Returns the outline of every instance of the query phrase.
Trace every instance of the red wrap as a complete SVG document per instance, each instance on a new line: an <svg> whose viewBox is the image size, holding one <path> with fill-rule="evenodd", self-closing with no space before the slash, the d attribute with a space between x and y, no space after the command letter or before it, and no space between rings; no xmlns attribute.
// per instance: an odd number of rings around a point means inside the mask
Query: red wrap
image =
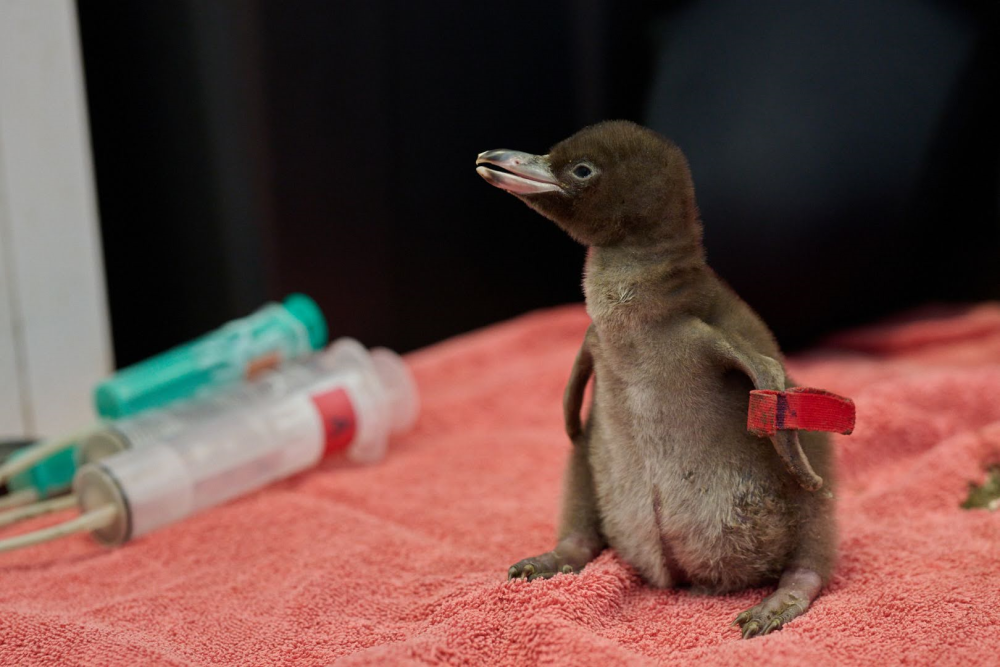
<svg viewBox="0 0 1000 667"><path fill-rule="evenodd" d="M855 422L855 407L852 400L820 389L798 387L782 392L767 389L750 391L747 430L759 436L770 436L781 430L801 430L834 432L846 435L852 433Z"/></svg>

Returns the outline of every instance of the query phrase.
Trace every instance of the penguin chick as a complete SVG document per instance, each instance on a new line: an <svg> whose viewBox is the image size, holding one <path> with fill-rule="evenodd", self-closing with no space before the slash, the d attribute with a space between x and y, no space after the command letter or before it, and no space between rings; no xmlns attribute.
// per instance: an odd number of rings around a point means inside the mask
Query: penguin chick
<svg viewBox="0 0 1000 667"><path fill-rule="evenodd" d="M794 385L785 372L781 353L769 328L705 263L701 226L687 160L674 144L654 132L629 122L613 121L589 127L553 147L546 156L496 149L478 155L477 172L492 185L510 192L589 248L584 275L585 304L592 321L574 364L564 398L565 427L573 445L566 476L561 520L555 549L512 565L508 577L532 579L578 571L610 545L653 586L684 586L717 594L778 581L776 592L736 617L744 638L772 632L804 612L830 578L835 552L831 458L826 434L781 430L768 441L746 431L749 392L754 389L784 390ZM593 402L586 423L580 423L584 388L594 376Z"/></svg>

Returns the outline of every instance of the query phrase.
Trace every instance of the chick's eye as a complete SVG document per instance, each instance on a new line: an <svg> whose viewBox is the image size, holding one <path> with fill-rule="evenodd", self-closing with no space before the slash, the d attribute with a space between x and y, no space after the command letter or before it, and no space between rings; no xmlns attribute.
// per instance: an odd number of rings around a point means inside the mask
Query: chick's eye
<svg viewBox="0 0 1000 667"><path fill-rule="evenodd" d="M572 172L574 176L580 179L584 179L588 178L592 175L593 171L590 167L585 164L579 164L574 168Z"/></svg>

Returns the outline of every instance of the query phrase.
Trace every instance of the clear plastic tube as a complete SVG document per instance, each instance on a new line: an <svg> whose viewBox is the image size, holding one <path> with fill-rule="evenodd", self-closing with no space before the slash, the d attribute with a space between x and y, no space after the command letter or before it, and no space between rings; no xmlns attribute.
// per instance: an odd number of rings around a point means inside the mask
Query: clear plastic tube
<svg viewBox="0 0 1000 667"><path fill-rule="evenodd" d="M280 304L271 302L248 316L232 321L212 332L122 370L99 384L94 391L95 408L102 419L120 419L180 401L221 391L255 377L264 370L272 369L288 361L307 357L327 344L328 330L323 314L313 300L302 294L291 294ZM60 494L70 486L78 460L77 447L79 440L97 430L97 441L103 438L109 452L122 449L120 434L100 423L83 432L42 441L20 451L8 462L0 461L0 479L13 492L33 490L39 499Z"/></svg>
<svg viewBox="0 0 1000 667"><path fill-rule="evenodd" d="M308 468L324 457L341 451L354 461L373 462L383 457L390 433L398 433L412 426L418 411L416 387L403 360L389 350L377 349L370 353L354 340L341 339L318 359L267 376L220 400L169 410L153 428L148 420L143 429L119 425L119 431L134 447L81 467L73 482L83 513L113 504L118 510L116 519L93 531L97 540L114 546Z"/></svg>

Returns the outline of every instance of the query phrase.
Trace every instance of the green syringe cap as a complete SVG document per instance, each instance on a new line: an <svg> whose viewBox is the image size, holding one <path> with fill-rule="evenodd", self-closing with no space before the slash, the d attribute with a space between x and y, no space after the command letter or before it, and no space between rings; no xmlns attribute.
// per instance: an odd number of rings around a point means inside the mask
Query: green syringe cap
<svg viewBox="0 0 1000 667"><path fill-rule="evenodd" d="M324 347L328 340L328 328L323 314L313 299L301 293L295 293L290 295L284 300L283 305L287 311L304 325L308 333L310 345L314 351Z"/></svg>
<svg viewBox="0 0 1000 667"><path fill-rule="evenodd" d="M52 455L23 472L13 477L8 484L9 488L14 491L33 487L41 500L58 494L69 488L76 469L75 459L76 447L69 447ZM12 459L16 459L17 455L13 455Z"/></svg>

